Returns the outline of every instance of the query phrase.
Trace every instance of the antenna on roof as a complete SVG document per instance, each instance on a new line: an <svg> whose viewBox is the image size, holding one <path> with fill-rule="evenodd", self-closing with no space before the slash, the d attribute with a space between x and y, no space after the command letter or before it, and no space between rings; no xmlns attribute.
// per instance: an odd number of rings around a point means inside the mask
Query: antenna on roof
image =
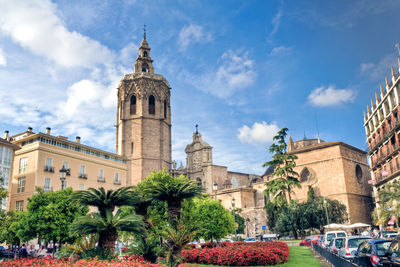
<svg viewBox="0 0 400 267"><path fill-rule="evenodd" d="M303 140L307 139L306 136L306 132L304 128L304 135Z"/></svg>

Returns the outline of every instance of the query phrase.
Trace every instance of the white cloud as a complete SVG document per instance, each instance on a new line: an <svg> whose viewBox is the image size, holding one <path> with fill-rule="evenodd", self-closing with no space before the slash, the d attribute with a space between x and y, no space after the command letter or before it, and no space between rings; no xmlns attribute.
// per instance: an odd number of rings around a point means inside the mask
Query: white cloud
<svg viewBox="0 0 400 267"><path fill-rule="evenodd" d="M64 24L56 14L57 12L56 5L48 1L31 0L27 1L10 1L2 0L0 6L0 30L6 34L23 47L28 49L33 53L44 57L63 67L92 67L98 64L109 63L114 57L113 53L106 47L102 45L97 41L93 40L74 31L68 31Z"/></svg>
<svg viewBox="0 0 400 267"><path fill-rule="evenodd" d="M180 29L178 40L178 46L179 44L181 50L184 51L192 44L195 43L205 43L210 42L212 38L210 34L205 32L203 27L198 25L192 24L184 26L181 30Z"/></svg>
<svg viewBox="0 0 400 267"><path fill-rule="evenodd" d="M242 126L238 131L239 131L238 138L242 143L248 143L256 145L261 144L265 144L271 142L273 138L277 133L280 129L275 123L268 124L264 121L260 122L262 123L256 122L255 122L251 128L246 125Z"/></svg>
<svg viewBox="0 0 400 267"><path fill-rule="evenodd" d="M319 106L323 107L332 106L338 105L346 103L353 102L356 96L356 91L349 89L337 89L332 85L328 86L330 87L325 88L324 86L317 88L312 91L308 97L308 100L315 106Z"/></svg>
<svg viewBox="0 0 400 267"><path fill-rule="evenodd" d="M281 22L282 14L283 16L282 11L278 11L273 18L271 24L272 22L273 27L272 32L271 30L270 36L273 36L278 30Z"/></svg>
<svg viewBox="0 0 400 267"><path fill-rule="evenodd" d="M391 73L391 69L392 65L397 67L397 57L392 54L392 53L387 55L382 58L376 63L369 62L367 63L361 63L360 66L360 73L361 75L365 75L371 79L372 80L376 81L381 80L383 84L384 82L384 77L386 76L390 77Z"/></svg>
<svg viewBox="0 0 400 267"><path fill-rule="evenodd" d="M292 49L291 47L279 46L278 47L274 47L269 54L269 56L275 56L281 54L286 54L290 53Z"/></svg>
<svg viewBox="0 0 400 267"><path fill-rule="evenodd" d="M4 52L0 47L0 66L6 66L7 63L6 58L4 54Z"/></svg>

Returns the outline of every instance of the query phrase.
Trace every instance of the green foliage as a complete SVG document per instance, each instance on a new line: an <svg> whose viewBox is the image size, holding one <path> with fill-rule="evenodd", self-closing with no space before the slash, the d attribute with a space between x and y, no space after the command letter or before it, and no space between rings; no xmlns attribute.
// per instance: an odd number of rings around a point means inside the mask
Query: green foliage
<svg viewBox="0 0 400 267"><path fill-rule="evenodd" d="M296 187L301 188L300 182L297 178L299 175L294 170L296 165L295 161L297 158L295 155L287 153L287 145L285 141L287 134L288 129L283 127L273 139L277 143L273 143L269 148L269 152L273 154L271 161L268 161L263 164L264 167L272 166L274 168L273 177L271 181L266 182L266 189L265 191L266 195L274 200L276 199L280 202L284 201L287 202L287 197L290 203L292 190Z"/></svg>
<svg viewBox="0 0 400 267"><path fill-rule="evenodd" d="M73 199L80 203L97 207L98 212L77 218L70 226L70 232L75 235L86 234L99 234L99 246L105 256L109 253L114 254L115 242L118 238L118 231L132 232L136 234L143 233L144 223L143 225L142 217L135 214L128 214L124 213L124 210L120 209L114 214L113 212L116 207L127 205L134 205L137 201L132 190L132 187L123 187L116 190L108 190L107 192L102 188L96 189L90 188L86 191L78 191L73 194Z"/></svg>
<svg viewBox="0 0 400 267"><path fill-rule="evenodd" d="M193 229L197 229L197 233L196 238L203 238L207 240L219 240L229 234L233 233L235 225L233 215L227 210L222 206L220 202L206 197L201 198L197 198L190 202L185 202L183 216L189 225Z"/></svg>
<svg viewBox="0 0 400 267"><path fill-rule="evenodd" d="M172 267L177 267L181 261L181 254L182 248L192 240L196 234L196 231L187 226L188 224L181 221L174 227L167 227L164 231L162 235L167 241L168 251L166 259L167 266Z"/></svg>
<svg viewBox="0 0 400 267"><path fill-rule="evenodd" d="M0 171L0 203L1 205L2 200L6 198L8 194L7 190L2 186L4 183L4 178L1 173Z"/></svg>
<svg viewBox="0 0 400 267"><path fill-rule="evenodd" d="M236 225L235 224L236 229L236 233L239 234L244 234L245 225L245 221L243 217L240 216L240 210L239 212L237 208L233 213L234 217L234 221Z"/></svg>
<svg viewBox="0 0 400 267"><path fill-rule="evenodd" d="M159 239L154 237L140 237L135 240L135 245L129 246L126 252L124 253L127 254L142 255L144 259L145 259L150 262L154 263L156 262L158 257L164 255L163 252Z"/></svg>
<svg viewBox="0 0 400 267"><path fill-rule="evenodd" d="M73 243L75 244L63 246L57 253L57 257L60 259L65 258L72 258L76 257L81 258L84 253L89 250L94 249L96 244L98 240L98 235L94 234L94 235L81 236Z"/></svg>
<svg viewBox="0 0 400 267"><path fill-rule="evenodd" d="M145 194L149 198L154 198L158 200L163 201L167 203L168 213L168 218L170 223L173 224L180 219L181 208L183 200L193 198L201 195L202 189L197 183L189 180L189 179L182 175L176 178L172 177L171 175L164 171L156 172L153 171L146 179L145 185L143 189Z"/></svg>
<svg viewBox="0 0 400 267"><path fill-rule="evenodd" d="M4 213L4 217L2 216L0 220L0 243L4 242L8 244L16 245L20 243L20 239L19 239L17 234L17 230L15 226L21 219L23 215L23 213L19 211L11 211L11 210Z"/></svg>
<svg viewBox="0 0 400 267"><path fill-rule="evenodd" d="M70 188L61 191L53 192L45 192L37 187L36 193L29 199L28 199L27 212L25 212L20 220L14 223L11 228L17 232L17 236L23 241L39 237L43 240L48 241L58 241L62 244L67 242L70 243L74 241L75 237L69 236L68 231L69 226L74 220L74 219L87 213L88 208L72 201L71 202L72 189Z"/></svg>
<svg viewBox="0 0 400 267"><path fill-rule="evenodd" d="M384 189L379 191L378 196L379 194L379 207L376 207L373 214L374 223L380 225L387 226L387 223L393 215L397 217L397 227L399 227L400 207L400 192L400 181L394 181L386 185Z"/></svg>

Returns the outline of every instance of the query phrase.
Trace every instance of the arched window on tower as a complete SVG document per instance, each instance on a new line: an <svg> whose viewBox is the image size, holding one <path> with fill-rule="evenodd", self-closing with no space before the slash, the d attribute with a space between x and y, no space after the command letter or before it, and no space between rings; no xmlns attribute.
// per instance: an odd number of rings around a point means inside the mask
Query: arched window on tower
<svg viewBox="0 0 400 267"><path fill-rule="evenodd" d="M305 168L301 171L300 176L300 182L314 181L312 180L314 180L314 176L312 172L307 168Z"/></svg>
<svg viewBox="0 0 400 267"><path fill-rule="evenodd" d="M136 114L136 96L134 95L132 95L130 99L130 113L131 115Z"/></svg>
<svg viewBox="0 0 400 267"><path fill-rule="evenodd" d="M147 57L148 54L147 51L144 51L143 53L143 57Z"/></svg>
<svg viewBox="0 0 400 267"><path fill-rule="evenodd" d="M168 101L164 100L164 117L166 120L167 116L167 102Z"/></svg>
<svg viewBox="0 0 400 267"><path fill-rule="evenodd" d="M142 72L148 72L148 65L145 63L143 63L142 66Z"/></svg>
<svg viewBox="0 0 400 267"><path fill-rule="evenodd" d="M155 112L155 97L152 95L150 95L148 103L148 110L149 114L153 114L154 116Z"/></svg>

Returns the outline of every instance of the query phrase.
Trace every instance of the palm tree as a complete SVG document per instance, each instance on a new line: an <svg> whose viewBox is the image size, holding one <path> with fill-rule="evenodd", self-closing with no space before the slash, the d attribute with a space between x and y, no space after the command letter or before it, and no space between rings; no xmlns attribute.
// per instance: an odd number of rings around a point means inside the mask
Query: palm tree
<svg viewBox="0 0 400 267"><path fill-rule="evenodd" d="M71 233L80 235L97 234L99 235L99 246L105 254L108 252L113 253L115 248L115 242L118 237L118 231L124 231L136 233L141 233L144 226L142 219L140 216L133 214L125 216L120 208L114 215L113 213L116 207L128 205L132 206L136 201L131 187L125 187L114 190L109 190L106 192L102 187L98 189L89 188L87 191L78 191L73 194L73 198L84 204L97 207L99 212L90 214L78 218L71 224L70 229Z"/></svg>
<svg viewBox="0 0 400 267"><path fill-rule="evenodd" d="M166 228L162 234L166 238L169 249L166 260L167 265L170 267L174 267L178 266L181 260L181 254L183 246L187 244L192 241L196 234L196 231L187 227L184 223L180 222L177 226L176 229L172 227Z"/></svg>
<svg viewBox="0 0 400 267"><path fill-rule="evenodd" d="M395 181L385 186L384 190L379 191L379 201L383 210L377 211L378 214L380 214L380 218L379 222L382 224L386 224L387 222L387 218L389 217L396 216L397 218L397 226L399 229L399 225L400 219L399 221L400 213L400 206L398 202L399 200L400 202L400 183L399 181Z"/></svg>
<svg viewBox="0 0 400 267"><path fill-rule="evenodd" d="M190 180L184 176L180 176L176 179L164 171L158 172L159 173L154 172L146 179L149 179L149 183L144 189L148 196L152 197L161 201L165 201L167 204L168 213L168 217L171 223L177 222L180 218L181 208L183 200L193 198L201 195L202 189L196 182Z"/></svg>

